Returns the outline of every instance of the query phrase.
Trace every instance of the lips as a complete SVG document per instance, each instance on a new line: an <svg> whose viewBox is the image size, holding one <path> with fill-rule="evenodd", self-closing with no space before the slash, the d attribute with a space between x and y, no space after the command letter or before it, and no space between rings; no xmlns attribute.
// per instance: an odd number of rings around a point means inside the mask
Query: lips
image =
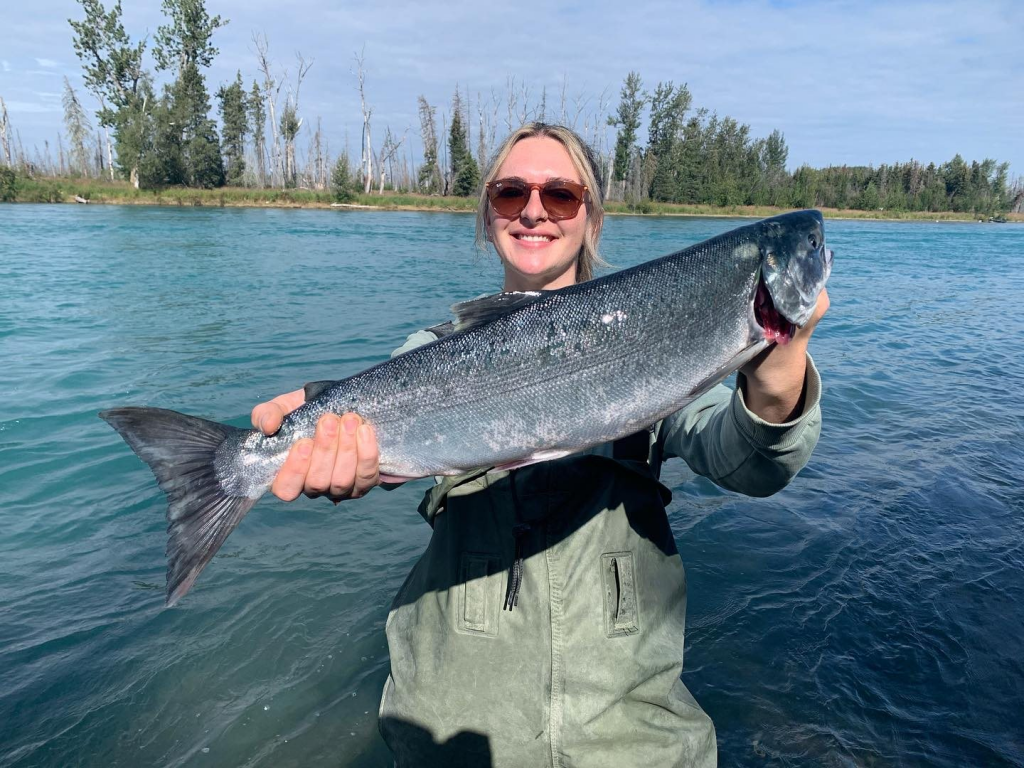
<svg viewBox="0 0 1024 768"><path fill-rule="evenodd" d="M556 237L552 235L548 235L542 234L521 232L512 234L512 236L517 242L526 243L546 243L554 241Z"/></svg>

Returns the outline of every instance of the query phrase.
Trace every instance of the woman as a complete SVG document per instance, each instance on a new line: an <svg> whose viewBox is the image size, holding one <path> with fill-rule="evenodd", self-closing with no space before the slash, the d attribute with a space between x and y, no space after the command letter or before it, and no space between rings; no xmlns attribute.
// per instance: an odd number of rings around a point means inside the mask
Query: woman
<svg viewBox="0 0 1024 768"><path fill-rule="evenodd" d="M807 461L820 430L819 378L807 354L808 339L829 303L823 291L813 318L787 345L772 347L740 370L735 393L721 385L647 431L564 458L512 470L446 478L428 492L419 510L433 527L430 545L396 597L387 625L392 670L381 703L381 731L400 765L714 765L716 758L714 727L681 682L686 582L664 509L671 494L657 481L662 460L676 456L723 487L751 495L769 495L784 486ZM524 126L505 140L484 180L477 220L478 237L492 243L504 267L504 291L558 289L592 277L603 216L595 157L577 135L564 127L536 123ZM378 483L378 453L372 427L353 414L322 418L314 438L296 444L271 489L282 499L325 495L335 501L360 497ZM270 435L304 398L300 389L254 408L253 424ZM415 333L395 354L436 339L444 326Z"/></svg>

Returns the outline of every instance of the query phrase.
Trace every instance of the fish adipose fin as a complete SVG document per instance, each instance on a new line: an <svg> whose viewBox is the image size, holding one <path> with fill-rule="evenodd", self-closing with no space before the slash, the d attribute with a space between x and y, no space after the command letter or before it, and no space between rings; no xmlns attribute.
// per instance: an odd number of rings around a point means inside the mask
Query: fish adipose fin
<svg viewBox="0 0 1024 768"><path fill-rule="evenodd" d="M98 415L116 429L137 455L148 464L168 498L167 588L166 605L171 606L187 593L202 570L213 557L227 537L258 499L245 496L232 496L224 491L218 478L215 462L218 448L231 436L244 430L167 410L154 408L127 407L103 411Z"/></svg>
<svg viewBox="0 0 1024 768"><path fill-rule="evenodd" d="M451 310L455 316L456 332L469 330L489 323L501 317L539 300L549 292L545 291L531 291L527 292L504 292L452 305Z"/></svg>

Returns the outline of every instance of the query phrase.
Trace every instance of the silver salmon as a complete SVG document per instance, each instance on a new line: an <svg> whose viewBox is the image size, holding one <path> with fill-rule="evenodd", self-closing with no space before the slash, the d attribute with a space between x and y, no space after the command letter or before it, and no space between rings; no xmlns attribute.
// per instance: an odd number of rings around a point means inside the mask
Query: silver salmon
<svg viewBox="0 0 1024 768"><path fill-rule="evenodd" d="M318 419L326 413L357 412L374 427L379 445L381 479L400 480L436 475L453 475L484 467L511 468L561 457L641 430L688 404L773 343L785 343L809 320L833 264L819 211L793 212L746 225L670 255L595 280L552 291L505 293L455 305L455 332L343 380L306 385L306 403L286 417L280 431L271 436L161 409L124 406L99 413L150 467L168 498L167 605L184 596L238 522L268 489L295 441L313 436Z"/></svg>

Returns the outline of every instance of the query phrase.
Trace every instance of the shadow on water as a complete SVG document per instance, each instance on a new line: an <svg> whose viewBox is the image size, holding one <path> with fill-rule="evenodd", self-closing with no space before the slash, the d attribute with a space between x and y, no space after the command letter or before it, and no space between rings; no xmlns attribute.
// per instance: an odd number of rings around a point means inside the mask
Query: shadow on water
<svg viewBox="0 0 1024 768"><path fill-rule="evenodd" d="M429 732L412 723L401 719L386 717L381 720L381 729L392 733L398 742L405 746L407 750L395 755L395 765L401 768L412 768L423 765L444 765L453 768L491 768L493 764L490 742L485 735L469 730L458 732L450 738L439 743L434 740Z"/></svg>

